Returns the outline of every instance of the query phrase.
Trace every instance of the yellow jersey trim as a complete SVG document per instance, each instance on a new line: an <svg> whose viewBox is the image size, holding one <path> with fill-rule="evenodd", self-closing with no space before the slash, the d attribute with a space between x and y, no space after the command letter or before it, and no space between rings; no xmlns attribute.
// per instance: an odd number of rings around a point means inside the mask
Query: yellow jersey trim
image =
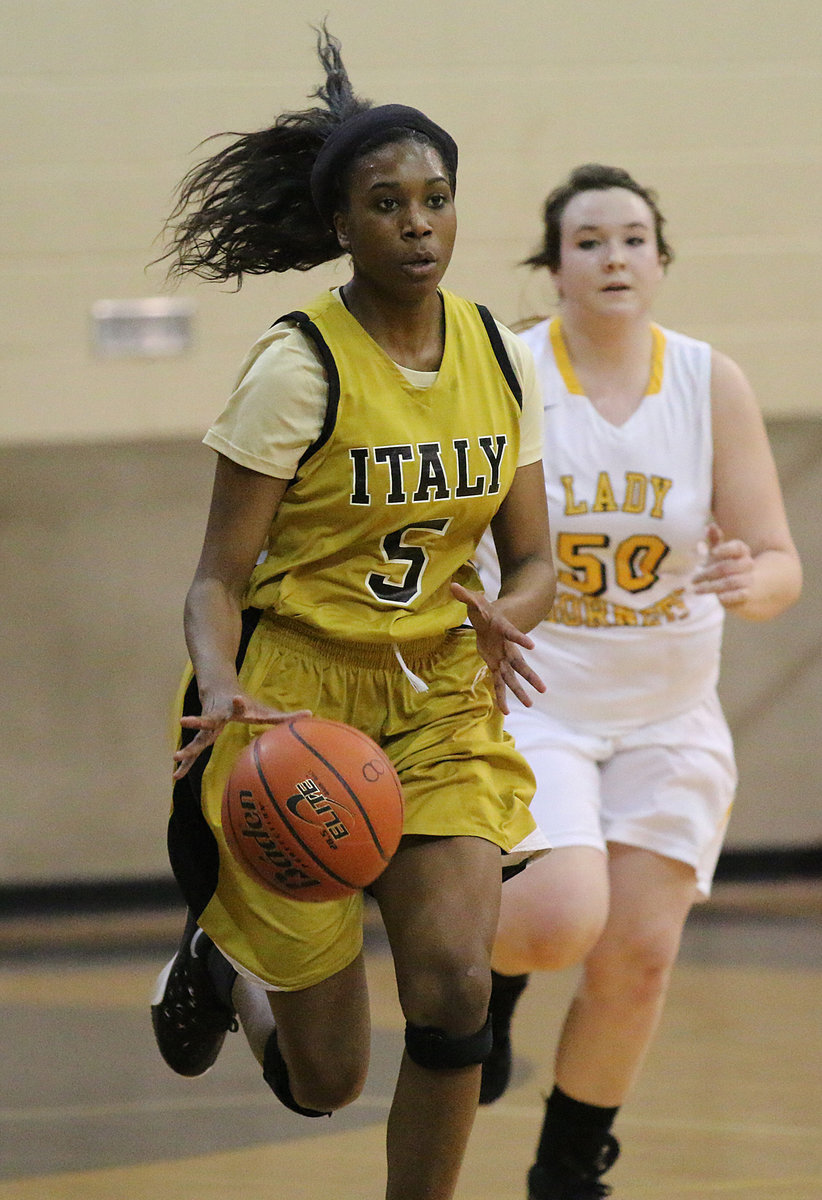
<svg viewBox="0 0 822 1200"><path fill-rule="evenodd" d="M560 317L556 316L550 321L549 334L556 363L568 391L575 395L586 395L572 366L563 334ZM653 322L651 326L652 341L651 366L648 385L644 394L649 395L658 394L662 388L664 373L664 360L666 341L664 331Z"/></svg>

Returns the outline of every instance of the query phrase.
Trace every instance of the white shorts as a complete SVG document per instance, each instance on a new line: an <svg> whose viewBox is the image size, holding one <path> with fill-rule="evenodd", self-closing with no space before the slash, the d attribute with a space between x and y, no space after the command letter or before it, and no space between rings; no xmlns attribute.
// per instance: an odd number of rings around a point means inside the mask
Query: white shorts
<svg viewBox="0 0 822 1200"><path fill-rule="evenodd" d="M696 707L674 717L615 734L580 730L543 713L517 705L505 723L537 778L537 791L530 810L553 848L584 845L606 850L608 841L635 846L684 862L695 869L698 889L707 898L731 811L737 779L731 735L715 693Z"/></svg>

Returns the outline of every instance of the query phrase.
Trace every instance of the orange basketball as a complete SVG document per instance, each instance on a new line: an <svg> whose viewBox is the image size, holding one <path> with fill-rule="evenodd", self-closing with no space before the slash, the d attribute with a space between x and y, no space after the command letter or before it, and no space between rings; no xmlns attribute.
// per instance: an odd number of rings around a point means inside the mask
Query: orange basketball
<svg viewBox="0 0 822 1200"><path fill-rule="evenodd" d="M314 717L300 717L273 726L250 743L239 755L225 788L222 806L222 828L233 856L253 879L268 889L301 900L324 901L343 897L372 883L387 865L400 842L403 819L403 802L400 782L394 767L380 747L364 733L346 724Z"/></svg>

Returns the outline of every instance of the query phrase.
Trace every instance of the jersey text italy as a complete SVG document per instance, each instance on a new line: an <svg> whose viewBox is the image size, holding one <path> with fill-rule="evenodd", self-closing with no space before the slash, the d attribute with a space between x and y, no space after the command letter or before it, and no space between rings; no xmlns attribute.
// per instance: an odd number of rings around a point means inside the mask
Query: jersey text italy
<svg viewBox="0 0 822 1200"><path fill-rule="evenodd" d="M479 587L470 561L478 540L509 490L517 464L521 402L517 381L490 315L476 305L444 292L446 338L443 360L435 382L425 390L413 385L334 296L323 297L303 313L289 314L319 351L328 377L328 408L321 435L304 455L272 524L266 557L253 573L247 603L305 623L334 638L388 642L433 637L463 622L466 609L449 593L451 580Z"/></svg>

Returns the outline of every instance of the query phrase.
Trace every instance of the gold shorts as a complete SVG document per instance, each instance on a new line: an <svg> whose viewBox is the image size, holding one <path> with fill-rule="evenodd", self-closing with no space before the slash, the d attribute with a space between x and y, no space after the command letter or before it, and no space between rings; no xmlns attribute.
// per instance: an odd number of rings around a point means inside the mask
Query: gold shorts
<svg viewBox="0 0 822 1200"><path fill-rule="evenodd" d="M283 712L307 708L316 715L350 724L369 734L393 760L404 789L406 834L482 837L508 852L534 831L535 824L528 807L534 792L534 776L504 729L491 684L477 651L473 630L463 629L401 647L403 663L429 686L424 693L413 688L392 646L324 641L302 624L266 615L259 619L245 650L239 675L244 690ZM239 752L262 728L231 722L217 739L204 764L176 784L168 847L177 878L203 929L235 964L271 987L297 991L326 979L356 958L362 946L362 893L330 902L310 902L277 896L257 885L232 858L221 833L220 810L225 781ZM196 711L196 684L188 687L188 711Z"/></svg>

